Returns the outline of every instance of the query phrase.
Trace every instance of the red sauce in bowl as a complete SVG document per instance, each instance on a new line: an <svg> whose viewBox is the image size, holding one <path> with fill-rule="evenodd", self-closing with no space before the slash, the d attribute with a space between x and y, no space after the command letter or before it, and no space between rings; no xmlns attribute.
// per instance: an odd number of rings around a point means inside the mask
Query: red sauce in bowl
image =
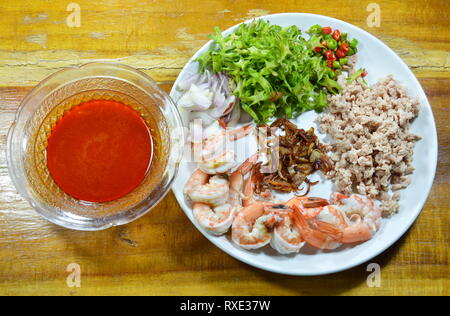
<svg viewBox="0 0 450 316"><path fill-rule="evenodd" d="M51 175L58 186L65 192L76 199L93 202L104 202L116 200L126 195L135 189L144 179L151 163L153 146L152 139L148 126L139 113L123 103L107 100L94 100L80 104L65 114L57 123L50 135L47 148L47 165Z"/></svg>

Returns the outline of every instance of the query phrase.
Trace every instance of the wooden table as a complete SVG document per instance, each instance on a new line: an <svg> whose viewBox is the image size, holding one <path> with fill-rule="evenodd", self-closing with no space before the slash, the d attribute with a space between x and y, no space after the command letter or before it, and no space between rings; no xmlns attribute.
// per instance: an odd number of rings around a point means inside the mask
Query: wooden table
<svg viewBox="0 0 450 316"><path fill-rule="evenodd" d="M62 68L96 60L111 60L135 67L149 74L167 91L190 56L206 42L215 25L224 29L252 17L279 12L308 12L326 15L347 21L372 33L393 48L414 71L428 95L437 121L439 138L439 164L434 186L425 208L411 230L389 250L371 261L381 265L381 288L368 287L366 265L333 275L320 277L293 277L276 275L250 267L226 255L206 240L187 220L171 192L149 215L131 224L96 233L71 231L52 225L36 214L30 206L16 191L8 175L4 154L0 154L0 294L7 295L109 295L143 295L272 295L345 294L368 295L427 294L449 295L449 275L450 133L449 117L450 81L450 2L445 0L397 1L377 0L381 13L380 28L367 26L368 6L373 1L343 0L332 6L330 1L214 0L199 2L184 0L148 1L136 0L122 1L76 0L81 10L81 26L76 28L76 19L67 20L69 0L2 1L1 7L0 36L0 151L4 153L7 132L20 101L31 88L47 76ZM81 287L68 287L66 280L70 273L65 270L73 262L81 267Z"/></svg>

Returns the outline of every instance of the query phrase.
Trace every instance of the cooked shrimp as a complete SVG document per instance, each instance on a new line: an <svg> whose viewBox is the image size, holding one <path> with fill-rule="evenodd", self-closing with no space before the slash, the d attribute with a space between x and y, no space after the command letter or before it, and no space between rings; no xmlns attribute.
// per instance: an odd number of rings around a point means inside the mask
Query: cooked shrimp
<svg viewBox="0 0 450 316"><path fill-rule="evenodd" d="M244 178L258 158L256 154L248 159L235 171L231 175L229 181L222 177L208 175L199 169L192 175L185 188L185 193L195 202L193 206L193 214L198 223L209 232L215 235L220 235L226 233L233 222L236 211L240 210L241 206L241 192L243 188Z"/></svg>
<svg viewBox="0 0 450 316"><path fill-rule="evenodd" d="M200 186L206 184L211 176L202 171L198 169L191 175L191 176L185 185L184 193L187 194L191 191L198 186Z"/></svg>
<svg viewBox="0 0 450 316"><path fill-rule="evenodd" d="M293 214L295 219L295 224L300 230L306 242L314 247L321 249L334 250L342 244L336 240L338 239L338 232L333 228L337 227L341 227L347 223L345 216L343 216L341 211L329 203L326 199L311 197L296 197L287 202L288 206L301 213L302 214Z"/></svg>
<svg viewBox="0 0 450 316"><path fill-rule="evenodd" d="M254 197L255 179L255 174L253 170L253 169L250 171L250 175L244 186L244 189L243 193L244 197L242 201L244 207L249 206L252 204L256 203L256 201Z"/></svg>
<svg viewBox="0 0 450 316"><path fill-rule="evenodd" d="M258 168L260 168L261 164L257 164L255 163L252 168L249 177L244 186L244 190L243 207L248 206L256 202L255 196L255 192L256 184L261 179L257 179L260 175ZM267 201L273 201L273 197L272 193L269 188L267 191L259 192L258 197L259 195L260 200Z"/></svg>
<svg viewBox="0 0 450 316"><path fill-rule="evenodd" d="M193 213L194 217L199 224L201 226L210 233L214 235L221 235L226 233L229 229L233 222L235 214L236 207L230 205L226 203L213 208L210 205L202 203L194 203L193 208Z"/></svg>
<svg viewBox="0 0 450 316"><path fill-rule="evenodd" d="M298 205L293 205L294 213L293 212L294 221L301 233L305 241L310 245L319 249L333 250L341 246L341 243L337 241L340 237L339 232L334 226L328 223L324 222L318 221L314 218L308 219Z"/></svg>
<svg viewBox="0 0 450 316"><path fill-rule="evenodd" d="M277 214L281 212L286 212L290 210L285 206L280 204L275 204L267 202L256 202L248 206L243 208L237 215L232 225L232 240L241 247L248 250L261 248L270 243L271 237L270 229L277 223L281 221L281 217Z"/></svg>
<svg viewBox="0 0 450 316"><path fill-rule="evenodd" d="M333 193L331 197L331 201L339 206L342 211L349 220L349 225L342 231L342 243L352 243L363 242L371 239L376 232L381 228L381 223L382 211L380 207L376 205L375 201L365 196L354 194L348 196L338 193Z"/></svg>
<svg viewBox="0 0 450 316"><path fill-rule="evenodd" d="M229 188L229 203L232 205L241 208L241 201L242 193L244 186L244 178L246 174L248 174L258 159L258 153L249 158L235 171L231 174L229 182L230 183Z"/></svg>
<svg viewBox="0 0 450 316"><path fill-rule="evenodd" d="M281 221L275 225L270 243L273 249L277 250L281 254L298 253L303 246L305 245L305 241L302 235L300 230L294 223L295 219L294 219L292 214L280 214Z"/></svg>
<svg viewBox="0 0 450 316"><path fill-rule="evenodd" d="M292 213L279 215L283 218L274 228L273 235L270 243L273 248L282 254L298 253L305 244L305 241L298 226L295 223L295 218ZM319 198L301 197L294 197L285 204L290 208L294 205L299 205L307 218L311 218L315 217L321 208L329 204L327 200Z"/></svg>
<svg viewBox="0 0 450 316"><path fill-rule="evenodd" d="M314 197L295 197L291 199L285 204L289 207L292 208L293 205L297 205L303 213L303 215L307 217L308 218L313 218L317 216L323 209L323 207L329 205L330 203L326 199Z"/></svg>
<svg viewBox="0 0 450 316"><path fill-rule="evenodd" d="M211 174L225 173L236 167L236 155L234 151L229 148L229 144L248 135L253 131L253 127L250 124L241 128L230 131L228 130L222 130L219 132L215 132L210 136L208 136L201 142L194 143L194 150L200 154L199 168L206 173Z"/></svg>
<svg viewBox="0 0 450 316"><path fill-rule="evenodd" d="M192 175L188 181L185 186L184 193L190 197L193 202L198 202L208 204L214 206L224 205L227 201L229 196L229 183L227 179L223 177L217 176L212 176L205 173L202 170L198 169Z"/></svg>
<svg viewBox="0 0 450 316"><path fill-rule="evenodd" d="M226 151L226 152L219 155L220 156L215 156L211 158L204 158L199 164L199 168L206 173L211 174L215 174L226 173L232 169L236 166L236 154L231 151Z"/></svg>
<svg viewBox="0 0 450 316"><path fill-rule="evenodd" d="M330 200L337 205L328 205L315 210L315 217L304 215L309 213L297 205L294 205L296 221L306 241L313 246L322 249L334 249L342 244L349 244L353 243L364 242L371 239L381 226L381 218L382 212L380 207L378 207L374 201L365 196L357 195L346 196L339 193L333 193Z"/></svg>

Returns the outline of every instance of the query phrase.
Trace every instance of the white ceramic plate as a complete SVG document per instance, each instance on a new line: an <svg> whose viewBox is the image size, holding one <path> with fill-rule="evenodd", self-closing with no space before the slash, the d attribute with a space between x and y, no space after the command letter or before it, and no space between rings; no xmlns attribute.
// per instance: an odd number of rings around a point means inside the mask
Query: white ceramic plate
<svg viewBox="0 0 450 316"><path fill-rule="evenodd" d="M416 169L411 178L412 182L410 186L401 192L400 212L391 218L383 220L383 226L373 239L367 242L353 247L349 247L330 252L323 252L307 248L299 254L291 255L279 255L268 246L258 251L249 251L241 249L234 245L228 235L219 237L210 235L198 226L192 215L192 211L183 194L183 186L195 169L195 165L183 161L180 166L179 174L173 186L176 197L187 216L203 235L219 248L235 258L255 267L278 273L292 275L318 275L334 273L354 267L370 260L384 251L399 239L411 226L421 211L430 192L435 174L437 161L437 138L435 122L430 105L420 84L408 67L392 50L379 40L367 32L343 21L323 16L298 13L287 13L261 17L275 25L286 26L295 25L304 31L313 25L318 24L339 29L343 32L348 32L351 38L355 37L359 40L358 67L365 67L369 73L368 80L369 84L373 84L380 79L391 74L406 87L410 96L419 96L422 105L419 117L414 121L410 131L424 138L416 144L413 164ZM205 53L211 45L210 41L196 53L185 67L179 76L171 92L171 96L175 102L181 97L180 93L176 89L179 83L194 73L198 71L198 65L193 60ZM309 195L328 198L332 190L332 182L321 179L321 183L313 188ZM315 112L308 112L300 116L295 122L302 128L307 129L311 126L317 127L313 120L318 116ZM230 34L237 26L224 31L224 35ZM256 144L247 144L246 148L256 148Z"/></svg>

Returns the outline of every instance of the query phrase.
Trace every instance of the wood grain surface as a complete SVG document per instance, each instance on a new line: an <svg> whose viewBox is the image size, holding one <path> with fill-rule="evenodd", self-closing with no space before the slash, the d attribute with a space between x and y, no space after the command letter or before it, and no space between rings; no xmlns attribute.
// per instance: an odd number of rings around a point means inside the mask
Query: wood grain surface
<svg viewBox="0 0 450 316"><path fill-rule="evenodd" d="M0 295L315 295L450 295L449 283L450 126L449 122L450 78L450 2L446 0L386 1L341 0L337 3L323 0L307 1L287 0L275 1L271 0L147 1L143 0L77 1L81 9L81 26L72 28L65 22L70 13L66 9L71 1L56 0L2 1L0 5L0 150L0 283ZM56 226L41 218L16 191L9 177L5 160L6 134L22 99L31 88L51 73L63 68L91 61L106 60L127 64L148 73L167 91L190 56L207 41L207 36L216 25L224 29L252 17L279 12L307 12L331 16L349 22L374 34L399 54L415 73L429 98L437 122L439 141L439 163L434 186L424 210L410 231L386 252L370 261L381 265L381 287L369 287L367 281L369 274L366 264L341 273L319 277L293 277L277 275L250 267L230 257L211 244L191 225L171 193L148 215L129 225L95 233L71 231ZM81 288L68 288L66 267L73 262L81 266ZM381 7L381 26L372 28L367 25L368 5L374 1Z"/></svg>

